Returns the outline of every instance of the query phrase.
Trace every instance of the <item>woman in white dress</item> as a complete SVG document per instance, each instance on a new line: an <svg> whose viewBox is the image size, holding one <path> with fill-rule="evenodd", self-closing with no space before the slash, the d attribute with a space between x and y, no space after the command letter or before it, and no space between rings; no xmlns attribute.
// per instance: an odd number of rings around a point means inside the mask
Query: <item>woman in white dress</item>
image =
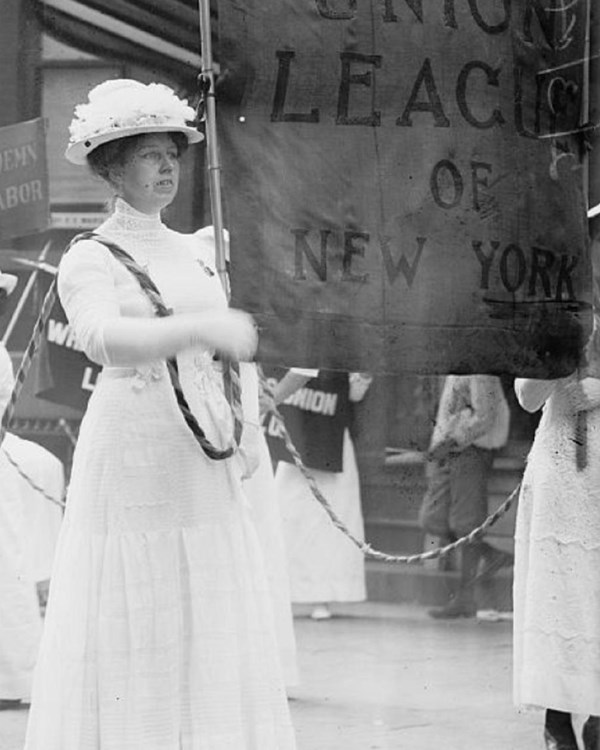
<svg viewBox="0 0 600 750"><path fill-rule="evenodd" d="M572 713L589 716L583 728L584 750L598 750L600 703L600 382L596 377L573 377L551 381L516 379L515 388L520 403L527 411L534 412L543 407L543 412L527 462L519 502L515 538L514 616L514 700L518 706L535 706L545 709L545 742L548 750L577 750L578 746L571 720ZM592 366L598 367L598 350L591 353Z"/></svg>
<svg viewBox="0 0 600 750"><path fill-rule="evenodd" d="M82 422L53 575L25 745L26 750L291 750L295 744L274 636L274 626L262 556L241 487L244 465L240 451L218 461L232 444L233 418L223 392L223 373L214 360L215 352L236 360L253 356L257 334L248 315L229 309L215 267L213 230L183 236L161 222L160 211L174 199L178 184L180 157L188 144L202 138L187 122L195 112L165 86L121 80L105 82L90 92L89 102L76 109L67 156L73 163L88 164L113 187L116 197L114 213L97 229L98 236L76 241L61 261L58 278L60 299L80 345L90 358L104 366ZM171 315L159 317L135 275L120 261L115 245L126 251L153 281ZM185 417L164 359L176 357L182 391L190 407Z"/></svg>
<svg viewBox="0 0 600 750"><path fill-rule="evenodd" d="M6 433L0 449L0 561L0 689L0 709L14 709L30 700L32 677L42 630L42 610L50 578L56 544L62 518L61 502L64 494L64 471L60 460L37 443ZM0 415L4 413L14 386L14 374L11 359L4 345L0 343ZM46 493L55 503L41 494L31 483ZM6 274L0 274L0 284Z"/></svg>
<svg viewBox="0 0 600 750"><path fill-rule="evenodd" d="M14 455L15 447L23 443L19 438L6 434L0 452L0 553L0 710L11 709L29 701L32 676L42 629L42 623L36 587L36 575L48 576L48 560L33 559L34 549L29 543L34 531L30 523L34 518L33 509L27 504L38 500L27 493L27 485L7 457L6 450L10 450L11 457L21 459L20 455ZM0 343L0 416L4 413L14 387L14 376L11 359L4 345ZM9 274L0 273L0 314L17 281L16 277Z"/></svg>
<svg viewBox="0 0 600 750"><path fill-rule="evenodd" d="M251 434L255 441L250 450L252 454L249 462L255 466L255 470L244 477L244 490L250 504L251 512L264 558L275 623L275 632L286 688L298 685L297 649L294 629L287 561L282 518L275 486L273 467L266 439L260 424L259 393L262 394L257 367L249 362L242 366L244 416L246 428L245 432ZM242 440L242 450L246 446Z"/></svg>
<svg viewBox="0 0 600 750"><path fill-rule="evenodd" d="M0 480L2 491L0 504L0 708L5 709L17 708L21 702L27 703L30 698L32 676L42 629L42 622L36 589L36 583L31 566L26 542L28 533L27 521L19 476L4 453L0 451Z"/></svg>
<svg viewBox="0 0 600 750"><path fill-rule="evenodd" d="M363 553L337 529L315 499L305 478L297 467L290 462L279 461L275 475L277 496L281 505L289 564L290 584L292 603L312 605L311 617L316 620L328 620L331 616L330 602L358 602L366 600L366 591ZM313 379L324 371L292 369L275 389L275 401L284 403L283 414L289 418L294 410L299 415L301 426L291 434L303 442L297 446L306 464L309 447L316 436L307 425L305 416L314 416L321 406L324 418L339 418L342 401L360 401L364 396L371 381L370 377L359 373L336 373L331 376L340 379L342 388L338 394L332 391L321 398L321 390L324 386ZM339 466L319 469L307 464L319 488L334 510L356 538L364 539L364 527L360 495L360 480L347 415L341 426ZM312 395L303 391L312 385L315 389ZM327 407L335 403L335 409Z"/></svg>

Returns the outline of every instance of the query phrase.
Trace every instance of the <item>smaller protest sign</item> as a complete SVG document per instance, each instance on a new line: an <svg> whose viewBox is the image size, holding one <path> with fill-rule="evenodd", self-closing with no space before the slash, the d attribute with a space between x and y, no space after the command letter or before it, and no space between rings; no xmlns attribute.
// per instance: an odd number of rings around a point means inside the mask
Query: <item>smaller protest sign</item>
<svg viewBox="0 0 600 750"><path fill-rule="evenodd" d="M305 385L290 396L279 408L288 432L293 444L299 452L306 467L331 472L341 472L343 468L343 450L344 432L349 427L351 405L349 398L349 381L347 372L319 371L318 376L311 379ZM281 424L273 413L268 413L263 426L271 457L274 462L282 461L293 463L293 459L286 446ZM267 373L279 380L285 373L285 368L267 368Z"/></svg>
<svg viewBox="0 0 600 750"><path fill-rule="evenodd" d="M15 238L46 230L49 225L49 199L45 133L45 124L42 118L31 120L0 128L0 238Z"/></svg>
<svg viewBox="0 0 600 750"><path fill-rule="evenodd" d="M88 401L102 367L89 360L79 347L60 303L57 299L47 324L44 338L38 354L39 362L35 391L36 397L61 405L67 406L79 411L85 411Z"/></svg>

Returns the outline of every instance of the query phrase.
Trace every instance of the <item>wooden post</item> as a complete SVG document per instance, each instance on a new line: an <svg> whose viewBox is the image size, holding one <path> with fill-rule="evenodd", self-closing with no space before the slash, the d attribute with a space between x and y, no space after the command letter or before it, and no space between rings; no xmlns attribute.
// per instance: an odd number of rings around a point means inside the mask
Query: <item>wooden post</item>
<svg viewBox="0 0 600 750"><path fill-rule="evenodd" d="M41 55L41 30L34 8L34 0L0 0L0 127L39 117L41 113L41 81L40 77ZM27 246L27 239L20 238L12 241L9 246L13 250ZM0 241L0 248L7 247L6 241ZM5 264L0 255L0 269Z"/></svg>
<svg viewBox="0 0 600 750"><path fill-rule="evenodd" d="M0 31L0 127L39 116L41 104L41 95L39 83L39 66L41 58L41 35L32 0L2 0Z"/></svg>

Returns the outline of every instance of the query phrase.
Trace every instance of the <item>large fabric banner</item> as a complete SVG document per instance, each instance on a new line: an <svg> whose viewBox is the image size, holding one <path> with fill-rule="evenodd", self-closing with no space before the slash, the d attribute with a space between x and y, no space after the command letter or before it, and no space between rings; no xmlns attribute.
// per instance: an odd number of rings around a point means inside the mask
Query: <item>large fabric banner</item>
<svg viewBox="0 0 600 750"><path fill-rule="evenodd" d="M586 33L589 11L587 0L272 0L221 0L219 7L219 60L221 67L217 99L227 225L231 235L233 303L254 313L261 328L261 360L275 364L357 370L432 372L500 372L545 377L572 372L589 329L591 272L586 215L585 145L580 130L586 119Z"/></svg>

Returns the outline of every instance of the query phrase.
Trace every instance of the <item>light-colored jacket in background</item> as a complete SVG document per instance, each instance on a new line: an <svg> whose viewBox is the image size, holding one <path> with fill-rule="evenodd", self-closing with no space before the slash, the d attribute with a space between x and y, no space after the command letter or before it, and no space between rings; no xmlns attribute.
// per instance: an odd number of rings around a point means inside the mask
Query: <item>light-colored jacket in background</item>
<svg viewBox="0 0 600 750"><path fill-rule="evenodd" d="M510 414L500 379L490 375L447 375L445 380L438 410L436 422L430 445L432 450L441 444L450 441L455 442L460 450L472 445L491 450L500 448L506 444L509 432Z"/></svg>

